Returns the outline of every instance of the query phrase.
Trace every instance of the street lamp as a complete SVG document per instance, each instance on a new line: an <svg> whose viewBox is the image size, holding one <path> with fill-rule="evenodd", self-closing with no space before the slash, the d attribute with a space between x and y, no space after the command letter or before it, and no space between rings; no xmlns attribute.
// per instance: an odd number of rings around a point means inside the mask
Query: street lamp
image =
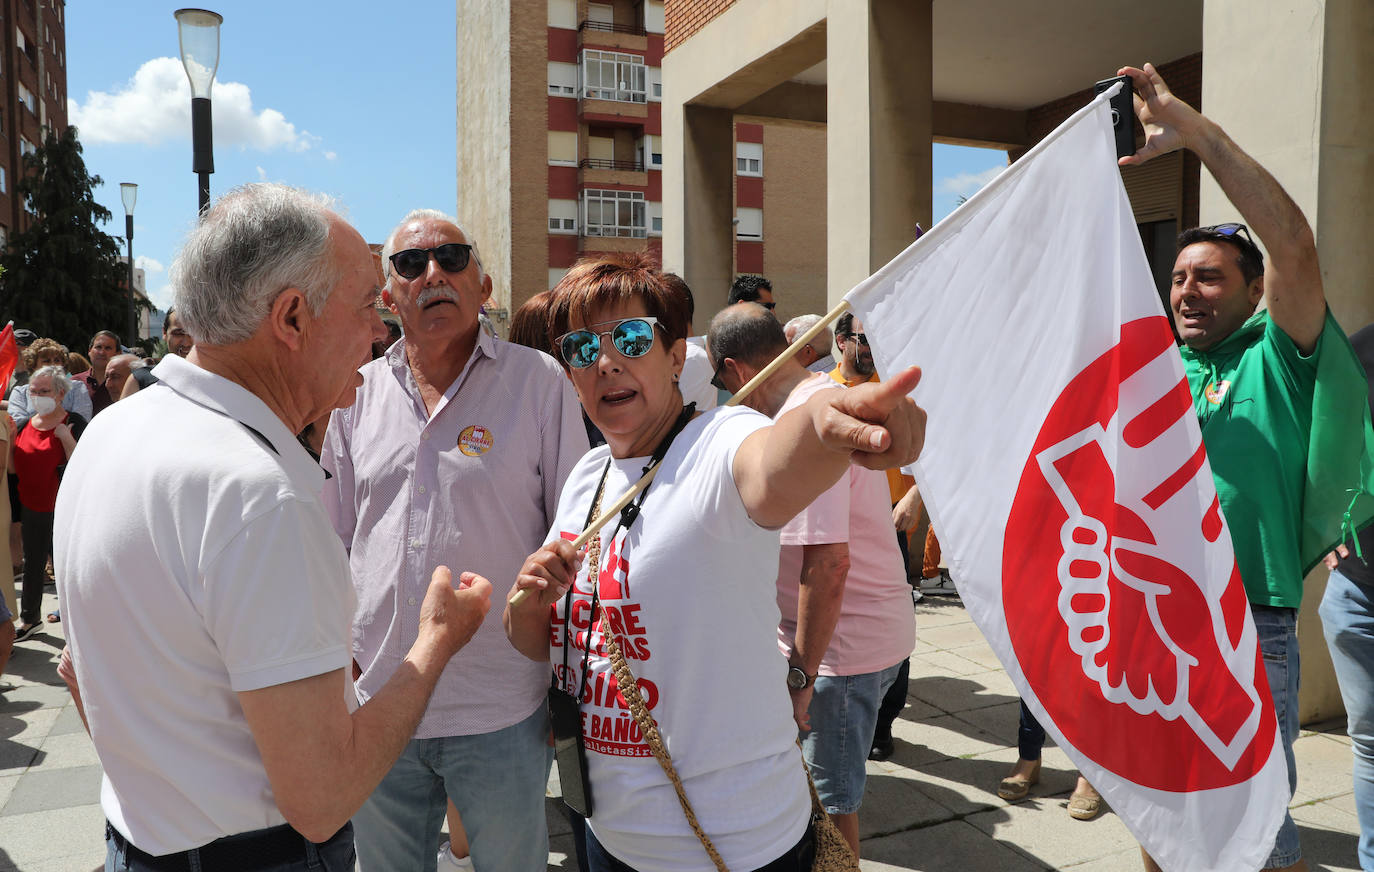
<svg viewBox="0 0 1374 872"><path fill-rule="evenodd" d="M177 21L181 60L189 80L192 93L193 171L199 175L199 211L204 214L209 204L209 174L214 173L210 94L219 59L219 29L223 19L218 13L202 9L186 8L177 10L174 14Z"/></svg>
<svg viewBox="0 0 1374 872"><path fill-rule="evenodd" d="M126 215L126 238L128 250L129 330L128 335L130 346L138 338L135 289L134 282L134 263L132 251L132 243L134 232L133 214L136 200L137 184L126 182L120 184L122 201Z"/></svg>

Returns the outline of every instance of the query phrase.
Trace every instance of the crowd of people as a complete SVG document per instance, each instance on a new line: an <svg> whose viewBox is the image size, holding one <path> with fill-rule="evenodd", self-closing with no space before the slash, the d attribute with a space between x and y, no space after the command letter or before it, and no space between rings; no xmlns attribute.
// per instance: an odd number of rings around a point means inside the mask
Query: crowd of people
<svg viewBox="0 0 1374 872"><path fill-rule="evenodd" d="M474 236L449 214L418 208L399 220L378 257L324 199L285 186L255 183L227 193L199 221L171 269L176 301L162 328L167 354L153 367L103 329L77 362L60 343L15 330L24 358L5 403L11 561L23 598L7 588L0 625L0 673L13 645L42 632L41 601L51 556L68 643L60 668L102 761L108 868L542 870L548 862L545 791L555 759L582 870L807 870L827 851L858 853L866 762L893 754L892 723L905 704L916 600L953 589L932 529L917 555L907 550L922 513L916 482L899 470L920 456L926 414L908 398L921 374L913 367L878 381L863 322L851 313L818 331L818 314L778 321L774 287L762 276L740 276L704 334L695 333L692 289L642 254L587 258L512 315L508 341L495 336L482 312L493 291ZM1234 427L1212 407L1257 393L1309 407L1321 349L1333 345L1310 228L1276 182L1208 120L1175 99L1151 67L1130 70L1148 137L1135 162L1181 146L1197 153L1270 252L1270 269L1240 224L1190 230L1181 237L1170 304L1257 625L1291 771L1297 667L1292 628L1302 574L1278 543L1296 537L1302 505L1242 513L1304 471L1302 415L1276 448L1269 427ZM1356 742L1362 861L1374 870L1374 802L1368 568L1340 548L1323 611ZM996 791L1019 801L1037 784L1043 731L1023 705L1020 759ZM1291 819L1286 820L1268 867L1304 869ZM1069 811L1082 820L1099 814L1102 798L1081 778ZM1271 482L1229 464L1263 449L1273 455ZM760 376L739 406L723 401ZM795 356L764 370L807 332Z"/></svg>

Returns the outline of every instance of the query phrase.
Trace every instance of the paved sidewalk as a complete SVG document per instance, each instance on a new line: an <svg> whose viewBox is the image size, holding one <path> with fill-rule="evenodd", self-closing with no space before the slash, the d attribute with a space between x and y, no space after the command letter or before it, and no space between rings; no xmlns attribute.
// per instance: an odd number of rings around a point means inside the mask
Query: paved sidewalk
<svg viewBox="0 0 1374 872"><path fill-rule="evenodd" d="M1140 869L1136 845L1117 817L1109 812L1088 823L1071 820L1065 807L1076 777L1062 752L1047 746L1042 781L1025 802L1010 806L996 797L995 786L1016 757L1017 699L1009 681L957 599L930 597L918 607L918 641L912 662L909 704L896 726L897 752L890 762L869 765L868 798L861 812L863 869L933 872L1071 870L1078 872L1115 872ZM48 633L17 646L6 679L20 686L0 699L0 872L91 872L103 866L103 817L98 805L100 768L55 668L62 644L60 624L47 626ZM1350 749L1340 721L1305 731L1297 743L1299 786L1292 808L1312 870L1355 871L1357 826L1350 782ZM550 786L551 869L575 870L568 827L559 812L556 772ZM44 614L56 605L52 595L45 598Z"/></svg>

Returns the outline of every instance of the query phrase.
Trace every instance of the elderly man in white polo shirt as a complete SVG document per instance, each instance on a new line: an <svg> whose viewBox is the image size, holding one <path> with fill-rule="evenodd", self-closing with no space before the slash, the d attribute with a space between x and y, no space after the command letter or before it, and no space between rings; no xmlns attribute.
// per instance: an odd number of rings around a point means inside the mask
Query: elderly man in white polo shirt
<svg viewBox="0 0 1374 872"><path fill-rule="evenodd" d="M55 559L68 636L89 729L103 767L108 869L353 870L352 816L406 745L448 660L471 636L488 610L490 584L473 575L456 589L444 567L426 584L405 665L361 708L350 684L349 629L354 607L348 564L319 497L326 476L294 439L306 423L351 400L372 341L386 335L375 308L376 274L368 247L356 231L311 195L278 185L250 185L224 196L192 232L171 271L177 307L198 343L186 359L170 354L156 369L160 384L108 409L87 429L93 438L72 456L56 506Z"/></svg>
<svg viewBox="0 0 1374 872"><path fill-rule="evenodd" d="M404 339L362 370L364 382L353 405L332 415L321 459L331 476L324 499L349 555L358 598L354 637L360 699L377 694L400 666L415 634L426 573L438 562L470 569L492 580L495 596L507 593L526 557L544 543L566 475L588 447L578 402L558 363L541 352L495 339L479 328L479 310L492 291L471 236L443 213L423 209L406 215L382 249L386 283L382 298L401 319ZM544 800L551 758L545 701L550 679L547 665L535 664L512 648L494 611L463 652L450 663L410 745L354 820L363 872L433 870L447 795L460 813L476 869L509 872L544 872L548 851Z"/></svg>

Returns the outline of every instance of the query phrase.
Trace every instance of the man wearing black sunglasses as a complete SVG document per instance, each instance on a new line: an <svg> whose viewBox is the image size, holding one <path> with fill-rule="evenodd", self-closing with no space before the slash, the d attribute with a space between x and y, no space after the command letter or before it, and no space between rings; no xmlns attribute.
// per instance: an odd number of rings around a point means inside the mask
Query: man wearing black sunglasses
<svg viewBox="0 0 1374 872"><path fill-rule="evenodd" d="M1143 148L1119 162L1131 166L1183 147L1196 153L1269 253L1269 269L1245 225L1223 224L1187 230L1180 236L1170 299L1173 320L1184 343L1182 354L1209 461L1258 634L1288 766L1290 794L1297 784L1292 747L1298 727L1298 653L1296 623L1305 573L1336 541L1351 489L1358 493L1370 484L1344 478L1335 470L1357 470L1369 424L1357 405L1365 401L1364 380L1345 336L1327 310L1313 233L1302 212L1268 171L1242 151L1218 125L1172 95L1154 67L1120 69L1133 80L1136 110L1147 136ZM1285 817L1265 869L1305 869L1292 816ZM1268 309L1255 311L1262 297ZM1147 870L1158 867L1146 856Z"/></svg>
<svg viewBox="0 0 1374 872"><path fill-rule="evenodd" d="M727 305L733 305L740 302L754 302L771 311L775 309L775 304L771 282L762 275L745 274L737 277L733 282L728 296Z"/></svg>
<svg viewBox="0 0 1374 872"><path fill-rule="evenodd" d="M417 615L416 583L438 564L484 572L504 598L527 555L540 547L552 522L563 480L588 446L577 399L557 363L539 351L496 339L478 327L481 305L492 293L473 238L452 219L437 211L417 209L400 222L383 247L384 302L401 320L404 339L362 369L364 382L352 407L332 417L321 459L331 474L324 500L347 548L360 605L354 627L357 686L363 699L375 694L389 675L407 668L397 655L414 635ZM542 872L548 860L544 797L551 759L544 702L549 673L511 648L497 615L477 630L463 659L447 668L413 739L355 819L360 867L367 872L432 868L447 795L461 814L476 868Z"/></svg>

